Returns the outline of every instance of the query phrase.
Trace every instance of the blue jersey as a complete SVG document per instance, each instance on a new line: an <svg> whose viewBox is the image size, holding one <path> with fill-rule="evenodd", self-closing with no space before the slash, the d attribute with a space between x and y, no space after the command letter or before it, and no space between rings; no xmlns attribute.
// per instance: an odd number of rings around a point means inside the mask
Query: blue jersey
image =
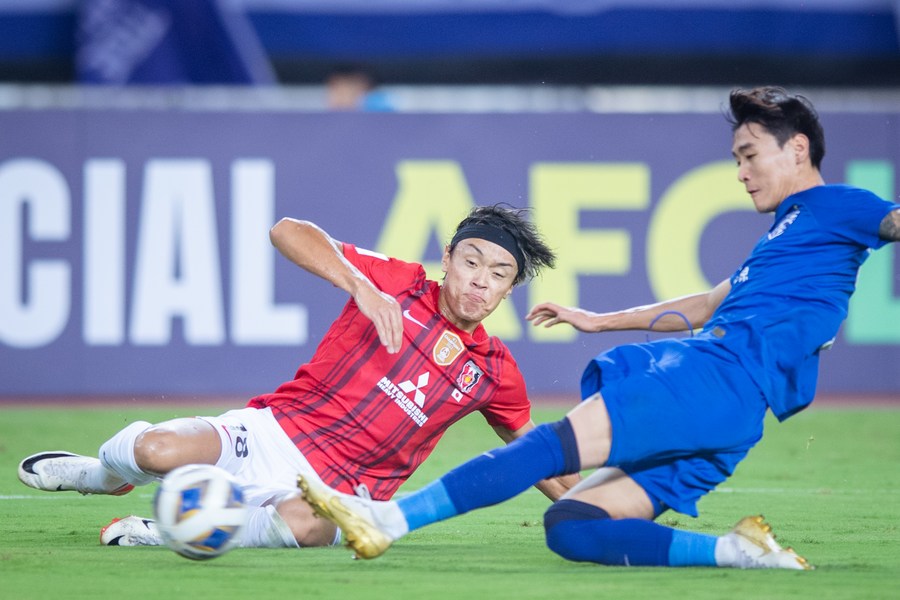
<svg viewBox="0 0 900 600"><path fill-rule="evenodd" d="M888 211L898 208L866 191L842 185L817 187L788 197L777 209L773 224L731 278L731 290L701 332L691 338L665 338L646 343L617 346L595 357L585 369L581 383L583 399L601 391L612 426L612 441L607 465L620 468L648 493L657 515L668 508L697 516L696 501L730 476L736 466L762 436L765 412L768 407L781 421L807 406L815 395L819 353L835 336L846 315L858 271L871 249L884 245L877 232Z"/></svg>
<svg viewBox="0 0 900 600"><path fill-rule="evenodd" d="M833 340L847 314L849 300L854 290L858 270L867 257L870 249L877 249L886 243L877 236L880 224L889 211L899 207L864 190L844 185L828 185L813 188L793 195L784 200L776 211L773 225L759 241L748 258L731 277L732 289L704 328L697 341L705 340L735 356L759 387L773 413L782 420L807 406L815 396L819 351Z"/></svg>

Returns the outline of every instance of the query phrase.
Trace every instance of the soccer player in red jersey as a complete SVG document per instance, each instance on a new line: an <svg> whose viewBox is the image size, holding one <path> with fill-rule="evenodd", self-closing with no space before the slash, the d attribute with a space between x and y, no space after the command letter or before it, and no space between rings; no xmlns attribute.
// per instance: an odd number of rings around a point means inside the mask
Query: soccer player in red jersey
<svg viewBox="0 0 900 600"><path fill-rule="evenodd" d="M252 398L247 407L215 417L180 418L155 425L142 421L132 423L101 446L98 459L65 452L43 452L24 459L19 467L19 478L28 486L49 491L75 490L85 494L124 494L136 485L150 484L178 466L195 463L215 464L234 474L242 485L251 515L241 541L244 547L320 546L335 543L341 535L330 521L318 519L296 492L296 474L319 478L330 487L376 499L389 499L431 452L446 429L467 414L478 410L506 443L534 429L523 377L505 344L486 333L482 323L513 290L556 259L521 210L491 206L477 207L460 223L442 258L443 282L428 280L422 265L397 260L336 241L313 223L283 218L269 233L273 244L290 261L347 292L351 297L310 360L273 393ZM116 520L101 531L101 542L112 545L161 545L154 521L133 516ZM575 478L542 481L538 486L552 500L562 495Z"/></svg>

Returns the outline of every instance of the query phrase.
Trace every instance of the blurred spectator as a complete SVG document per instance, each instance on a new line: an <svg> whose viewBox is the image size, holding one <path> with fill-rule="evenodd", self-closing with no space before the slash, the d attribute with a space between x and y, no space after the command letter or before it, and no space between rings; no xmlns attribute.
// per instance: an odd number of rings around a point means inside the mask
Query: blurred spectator
<svg viewBox="0 0 900 600"><path fill-rule="evenodd" d="M326 79L327 107L332 110L345 111L359 110L364 111L390 111L394 109L389 97L384 91L377 88L374 78L365 70L361 68L349 67L334 70Z"/></svg>

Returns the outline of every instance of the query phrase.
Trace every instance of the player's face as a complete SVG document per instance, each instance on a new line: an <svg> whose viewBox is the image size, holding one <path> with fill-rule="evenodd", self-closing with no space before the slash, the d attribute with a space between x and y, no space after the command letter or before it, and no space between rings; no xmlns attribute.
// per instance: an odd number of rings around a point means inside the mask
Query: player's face
<svg viewBox="0 0 900 600"><path fill-rule="evenodd" d="M800 190L801 172L804 161L809 161L805 151L807 141L805 135L799 134L788 140L783 146L779 146L777 139L757 123L749 123L741 126L734 133L732 152L738 166L738 178L750 195L758 212L765 213L774 211L786 197Z"/></svg>
<svg viewBox="0 0 900 600"><path fill-rule="evenodd" d="M503 299L511 293L518 267L515 259L511 253L495 243L476 238L467 238L458 243L451 254L446 248L442 260L442 269L446 275L442 284L439 305L443 315L461 330L472 332L482 320L492 313Z"/></svg>

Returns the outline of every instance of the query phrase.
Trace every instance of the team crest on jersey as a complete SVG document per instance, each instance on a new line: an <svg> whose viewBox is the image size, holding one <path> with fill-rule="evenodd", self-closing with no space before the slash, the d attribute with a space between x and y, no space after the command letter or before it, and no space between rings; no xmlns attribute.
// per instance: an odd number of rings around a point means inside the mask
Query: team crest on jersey
<svg viewBox="0 0 900 600"><path fill-rule="evenodd" d="M785 215L767 235L767 239L771 240L782 235L793 222L799 217L800 209L798 206L793 206L789 212Z"/></svg>
<svg viewBox="0 0 900 600"><path fill-rule="evenodd" d="M456 380L457 387L464 393L469 393L475 385L476 385L483 375L483 371L477 365L474 361L468 360L464 365L461 372Z"/></svg>
<svg viewBox="0 0 900 600"><path fill-rule="evenodd" d="M451 364L463 350L464 346L459 336L454 333L449 331L444 331L433 348L433 359L438 365L447 366Z"/></svg>

